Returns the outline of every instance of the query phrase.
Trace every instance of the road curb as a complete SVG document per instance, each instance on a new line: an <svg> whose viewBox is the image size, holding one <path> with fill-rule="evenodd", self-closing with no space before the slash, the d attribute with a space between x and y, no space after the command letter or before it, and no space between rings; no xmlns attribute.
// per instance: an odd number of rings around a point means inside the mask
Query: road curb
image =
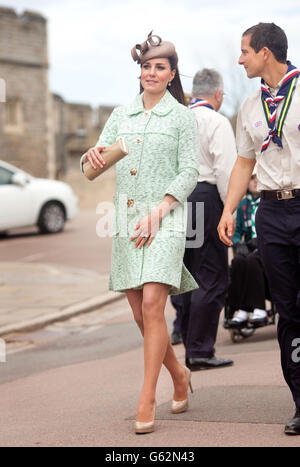
<svg viewBox="0 0 300 467"><path fill-rule="evenodd" d="M35 319L20 322L0 327L0 336L4 336L12 333L26 331L32 331L41 328L54 322L66 320L77 315L92 311L119 300L125 297L125 294L119 293L108 292L106 293L63 308L57 312L52 313Z"/></svg>

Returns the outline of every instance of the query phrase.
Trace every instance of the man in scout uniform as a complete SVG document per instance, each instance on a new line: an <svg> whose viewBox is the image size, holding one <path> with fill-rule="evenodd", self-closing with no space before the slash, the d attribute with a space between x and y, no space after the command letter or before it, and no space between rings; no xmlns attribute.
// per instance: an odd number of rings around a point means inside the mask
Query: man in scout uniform
<svg viewBox="0 0 300 467"><path fill-rule="evenodd" d="M237 136L238 158L232 172L226 202L218 230L221 240L228 246L232 245L231 239L234 233L234 221L233 214L248 185L256 161L257 164L258 189L261 193L261 201L256 216L256 227L258 239L258 246L268 279L273 302L279 315L278 328L278 338L281 351L281 360L284 377L292 393L296 408L295 416L285 427L285 434L300 434L300 112L300 71L287 60L287 39L284 31L273 23L259 23L243 33L239 64L243 65L249 78L261 77L261 89L257 91L244 102L238 115Z"/></svg>

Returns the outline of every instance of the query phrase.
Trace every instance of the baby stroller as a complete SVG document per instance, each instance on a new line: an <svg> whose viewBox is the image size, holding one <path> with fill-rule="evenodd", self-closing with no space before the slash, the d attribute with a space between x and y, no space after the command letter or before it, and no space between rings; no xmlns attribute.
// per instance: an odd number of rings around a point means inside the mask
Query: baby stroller
<svg viewBox="0 0 300 467"><path fill-rule="evenodd" d="M233 260L230 267L230 282L224 308L224 318L223 327L229 331L232 342L237 343L244 339L252 336L257 328L259 328L275 324L275 308L272 303L268 281L258 254L257 249L252 250L240 248ZM242 258L246 258L254 263L260 274L256 275L251 285L255 288L255 281L260 280L264 283L263 284L259 284L264 291L265 300L267 300L271 305L266 309L267 315L264 319L252 322L251 319L240 323L236 322L232 319L235 313L239 309L239 305L235 304L233 298L235 286L232 279L237 276L233 274L233 270L236 265L236 261L238 260L242 262ZM243 305L243 310L249 312L253 312L254 307L248 303ZM239 276L237 280L241 280Z"/></svg>

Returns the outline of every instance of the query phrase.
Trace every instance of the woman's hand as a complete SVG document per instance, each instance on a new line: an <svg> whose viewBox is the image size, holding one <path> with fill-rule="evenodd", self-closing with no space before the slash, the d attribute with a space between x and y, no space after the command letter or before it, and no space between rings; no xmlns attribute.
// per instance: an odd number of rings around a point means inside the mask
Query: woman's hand
<svg viewBox="0 0 300 467"><path fill-rule="evenodd" d="M99 146L101 147L92 148L88 150L84 158L83 159L83 163L89 161L93 169L97 169L97 166L102 168L105 164L106 163L101 154L101 152L106 148L103 146Z"/></svg>
<svg viewBox="0 0 300 467"><path fill-rule="evenodd" d="M154 209L150 214L146 216L139 222L135 228L135 232L130 239L130 241L136 240L135 247L141 249L147 241L147 247L150 246L159 228L162 216L159 209Z"/></svg>
<svg viewBox="0 0 300 467"><path fill-rule="evenodd" d="M154 237L159 229L161 220L173 210L178 206L179 202L172 195L166 194L163 199L159 204L149 215L144 217L137 225L134 230L136 231L130 239L132 241L136 239L135 247L141 248L147 241L147 248L151 245Z"/></svg>

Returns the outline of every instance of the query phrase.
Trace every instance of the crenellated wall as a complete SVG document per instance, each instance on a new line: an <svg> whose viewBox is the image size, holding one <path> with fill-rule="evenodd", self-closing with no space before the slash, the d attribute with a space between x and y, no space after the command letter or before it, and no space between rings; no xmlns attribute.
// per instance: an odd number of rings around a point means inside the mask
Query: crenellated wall
<svg viewBox="0 0 300 467"><path fill-rule="evenodd" d="M39 14L27 11L19 15L11 8L0 8L0 77L6 81L6 102L0 105L0 158L27 170L36 176L51 177L55 176L54 158L51 131L51 97L48 84L48 61L47 22L45 18Z"/></svg>

